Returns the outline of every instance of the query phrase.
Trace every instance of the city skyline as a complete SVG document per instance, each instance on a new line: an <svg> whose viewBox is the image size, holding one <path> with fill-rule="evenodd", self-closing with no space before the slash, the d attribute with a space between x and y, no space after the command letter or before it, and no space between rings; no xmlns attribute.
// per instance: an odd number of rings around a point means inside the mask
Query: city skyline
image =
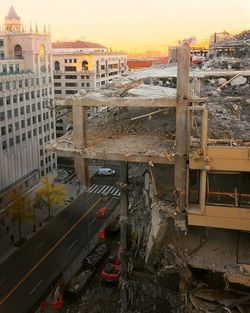
<svg viewBox="0 0 250 313"><path fill-rule="evenodd" d="M158 50L163 52L167 50L167 46L176 44L180 40L193 36L200 40L208 39L213 32L220 32L225 30L234 33L250 28L249 21L250 4L248 0L234 0L228 1L224 0L218 1L213 0L205 4L195 0L186 1L178 0L173 3L169 3L163 0L157 0L153 2L140 0L117 1L112 0L102 1L94 0L90 3L84 3L78 0L74 1L70 8L68 2L56 4L46 1L35 3L29 0L22 2L19 0L14 0L3 3L0 17L3 22L11 5L15 8L16 12L20 16L25 27L29 29L31 20L34 28L36 23L41 31L45 25L50 24L51 29L52 41L63 40L84 40L93 42L97 42L113 50L122 50L131 53L139 53L152 50Z"/></svg>

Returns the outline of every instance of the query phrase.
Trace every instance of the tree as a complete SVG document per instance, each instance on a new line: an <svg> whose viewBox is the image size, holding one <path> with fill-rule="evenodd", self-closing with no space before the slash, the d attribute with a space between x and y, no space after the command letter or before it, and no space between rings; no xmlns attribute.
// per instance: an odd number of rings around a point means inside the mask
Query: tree
<svg viewBox="0 0 250 313"><path fill-rule="evenodd" d="M50 180L48 176L46 176L42 178L42 188L37 192L38 200L46 203L48 210L48 217L51 217L51 209L57 205L64 205L65 200L67 196L67 193L65 189L63 184L53 184Z"/></svg>
<svg viewBox="0 0 250 313"><path fill-rule="evenodd" d="M30 200L26 195L22 194L21 188L17 188L19 189L15 189L8 197L8 200L10 204L7 209L7 214L11 217L12 221L16 222L18 223L19 239L20 241L22 238L22 231L21 227L23 222L28 221L32 219L32 212L30 212Z"/></svg>

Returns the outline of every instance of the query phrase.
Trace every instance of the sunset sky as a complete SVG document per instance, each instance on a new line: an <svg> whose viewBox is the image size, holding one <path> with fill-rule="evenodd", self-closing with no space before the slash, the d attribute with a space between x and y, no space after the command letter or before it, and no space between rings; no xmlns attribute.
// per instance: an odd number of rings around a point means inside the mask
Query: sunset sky
<svg viewBox="0 0 250 313"><path fill-rule="evenodd" d="M221 31L236 32L250 28L250 0L212 0L208 1L194 0L153 0L90 0L59 1L49 0L38 1L30 0L2 0L0 17L2 22L12 4L20 18L28 29L30 21L37 22L39 27L43 30L43 23L51 24L52 40L74 40L81 39L100 43L114 50L122 49L131 52L139 52L149 50L167 50L167 46L175 44L178 40L193 36L200 40L208 38L212 33Z"/></svg>

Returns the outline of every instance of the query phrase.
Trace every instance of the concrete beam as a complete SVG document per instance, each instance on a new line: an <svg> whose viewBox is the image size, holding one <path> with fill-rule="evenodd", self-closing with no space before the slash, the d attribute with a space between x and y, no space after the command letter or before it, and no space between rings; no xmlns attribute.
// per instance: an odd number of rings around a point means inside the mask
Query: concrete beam
<svg viewBox="0 0 250 313"><path fill-rule="evenodd" d="M175 107L177 102L175 98L160 98L156 99L140 98L135 97L125 98L116 98L112 97L108 98L103 98L99 97L101 98L94 98L72 99L66 99L60 104L59 102L58 106L63 105L71 105L74 107L73 108L78 106L87 107L98 107L96 106L103 107L158 107Z"/></svg>

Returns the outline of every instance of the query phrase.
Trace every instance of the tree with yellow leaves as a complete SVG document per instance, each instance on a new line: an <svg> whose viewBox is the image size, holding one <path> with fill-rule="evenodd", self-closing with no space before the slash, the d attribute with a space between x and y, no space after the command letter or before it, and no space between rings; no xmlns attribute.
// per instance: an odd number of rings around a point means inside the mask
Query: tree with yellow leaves
<svg viewBox="0 0 250 313"><path fill-rule="evenodd" d="M21 227L23 222L31 220L33 215L31 211L30 210L30 199L24 194L22 192L20 188L18 188L14 190L14 191L10 193L8 197L8 201L10 204L7 208L7 213L11 218L13 222L18 222L19 241L21 241L22 237L22 227Z"/></svg>
<svg viewBox="0 0 250 313"><path fill-rule="evenodd" d="M46 176L42 178L42 188L37 191L37 196L39 200L44 202L47 206L48 210L48 217L51 217L51 209L57 205L64 205L65 200L67 196L67 193L65 189L63 184L53 184L50 180L48 176Z"/></svg>

